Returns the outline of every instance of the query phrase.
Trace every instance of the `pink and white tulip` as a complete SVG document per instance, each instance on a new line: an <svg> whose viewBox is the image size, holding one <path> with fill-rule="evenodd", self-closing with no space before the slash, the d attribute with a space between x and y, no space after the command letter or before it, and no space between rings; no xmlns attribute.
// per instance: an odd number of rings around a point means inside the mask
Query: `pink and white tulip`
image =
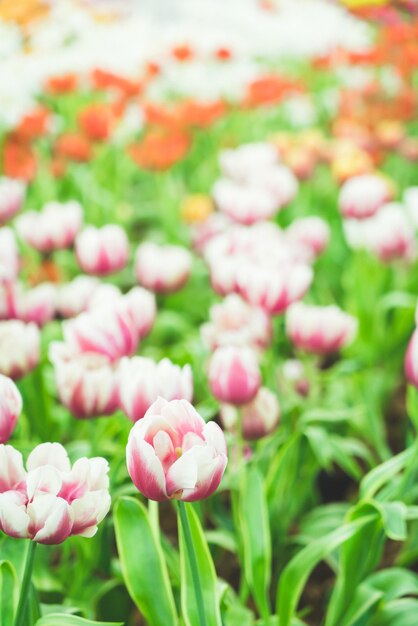
<svg viewBox="0 0 418 626"><path fill-rule="evenodd" d="M73 354L64 343L52 343L50 349L50 359L53 363L57 390L61 403L70 410L76 418L83 419L111 415L119 408L119 398L116 369L106 357L96 353L85 352L80 354Z"/></svg>
<svg viewBox="0 0 418 626"><path fill-rule="evenodd" d="M226 149L221 151L219 159L221 169L224 175L237 182L246 182L255 172L262 171L269 169L278 163L278 154L273 144L258 142L253 143L243 144L234 149Z"/></svg>
<svg viewBox="0 0 418 626"><path fill-rule="evenodd" d="M33 322L41 327L54 318L56 309L56 299L57 291L55 286L51 283L44 283L26 291L18 288L15 293L14 300L14 317L27 323Z"/></svg>
<svg viewBox="0 0 418 626"><path fill-rule="evenodd" d="M383 176L375 174L363 174L351 178L344 183L340 191L339 198L339 208L342 215L347 218L364 219L372 216L391 198L392 194L391 189L389 184Z"/></svg>
<svg viewBox="0 0 418 626"><path fill-rule="evenodd" d="M0 283L7 283L16 280L19 272L19 258L18 249L14 232L8 227L0 228Z"/></svg>
<svg viewBox="0 0 418 626"><path fill-rule="evenodd" d="M16 424L22 410L22 398L18 389L13 381L9 378L0 374L0 443L3 444L9 440L16 426Z"/></svg>
<svg viewBox="0 0 418 626"><path fill-rule="evenodd" d="M284 165L278 165L264 170L257 170L249 177L249 183L258 189L262 189L272 197L275 203L276 211L282 209L286 206L296 197L299 186L298 180L290 169Z"/></svg>
<svg viewBox="0 0 418 626"><path fill-rule="evenodd" d="M17 214L21 208L25 197L26 190L26 186L24 182L19 180L5 177L0 177L0 224L5 223Z"/></svg>
<svg viewBox="0 0 418 626"><path fill-rule="evenodd" d="M149 499L159 501L170 499L179 499L185 501L194 501L207 498L215 492L221 481L227 462L227 448L224 435L220 427L214 422L206 423L187 400L175 400L169 401L159 398L149 409L143 418L134 425L129 436L126 452L128 471L133 482L139 491Z"/></svg>
<svg viewBox="0 0 418 626"><path fill-rule="evenodd" d="M235 222L246 225L250 225L257 222L269 219L275 215L279 207L274 195L267 190L260 186L250 185L245 185L226 179L219 179L214 186L212 192L215 203L219 210Z"/></svg>
<svg viewBox="0 0 418 626"><path fill-rule="evenodd" d="M39 543L48 545L61 543L71 535L91 537L96 533L98 525L109 511L110 505L108 470L107 461L101 457L77 459L72 468L65 449L58 443L44 443L37 446L28 457L25 470L21 453L9 445L0 444L0 530L11 537L20 538L27 538Z"/></svg>
<svg viewBox="0 0 418 626"><path fill-rule="evenodd" d="M328 306L315 306L300 302L293 304L286 312L286 332L293 344L300 349L310 352L323 354L336 352L350 344L356 336L358 324L357 320L334 305Z"/></svg>
<svg viewBox="0 0 418 626"><path fill-rule="evenodd" d="M126 266L129 258L129 242L124 229L117 225L112 224L108 224L99 229L92 226L86 227L77 237L75 243L75 251L78 262L83 271L89 274L100 276L106 276L118 272Z"/></svg>
<svg viewBox="0 0 418 626"><path fill-rule="evenodd" d="M210 359L208 376L209 378L209 385L214 396L220 401L224 403L235 404L239 405L248 403L256 396L261 384L261 378L256 352L248 347L225 346L216 349Z"/></svg>
<svg viewBox="0 0 418 626"><path fill-rule="evenodd" d="M330 229L327 223L322 218L315 216L295 220L285 231L286 238L293 244L299 245L306 249L307 253L307 260L313 260L325 250L330 240Z"/></svg>
<svg viewBox="0 0 418 626"><path fill-rule="evenodd" d="M36 367L40 358L40 333L38 328L34 323L25 324L24 322L16 320L0 322L0 373L14 379L19 379Z"/></svg>
<svg viewBox="0 0 418 626"><path fill-rule="evenodd" d="M83 211L81 205L75 201L70 201L65 203L51 202L46 204L43 208L41 212L29 211L21 215L16 221L16 227L19 235L25 243L43 253L49 253L55 250L63 249L71 247L77 234L82 226L83 216Z"/></svg>
<svg viewBox="0 0 418 626"><path fill-rule="evenodd" d="M222 405L220 413L223 426L228 430L233 431L241 430L243 437L248 440L257 440L272 433L276 428L279 422L280 416L280 406L276 395L265 387L261 387L253 400L249 403L238 407L228 404Z"/></svg>
<svg viewBox="0 0 418 626"><path fill-rule="evenodd" d="M256 348L266 348L270 342L272 333L271 319L263 309L249 305L238 294L230 294L221 303L213 305L210 310L210 321L201 327L201 338L211 351L220 346L227 345L235 345L248 346Z"/></svg>
<svg viewBox="0 0 418 626"><path fill-rule="evenodd" d="M188 250L179 246L169 245L158 245L151 242L147 242L140 245L136 253L135 266L136 277L139 283L152 291L159 293L172 293L182 288L185 284L190 276L192 265L192 257Z"/></svg>
<svg viewBox="0 0 418 626"><path fill-rule="evenodd" d="M87 310L90 301L101 284L99 280L95 277L79 275L70 282L61 286L57 293L57 311L61 317L66 318L74 317L82 312Z"/></svg>
<svg viewBox="0 0 418 626"><path fill-rule="evenodd" d="M413 334L409 342L405 358L405 374L408 382L418 389L418 330L416 329Z"/></svg>
<svg viewBox="0 0 418 626"><path fill-rule="evenodd" d="M122 359L119 368L119 390L121 407L130 420L135 422L142 418L151 405L160 397L168 400L183 399L191 401L193 396L193 380L191 368L188 364L183 367L174 364L167 358L162 359L158 364L151 359L142 357L134 357L130 359Z"/></svg>

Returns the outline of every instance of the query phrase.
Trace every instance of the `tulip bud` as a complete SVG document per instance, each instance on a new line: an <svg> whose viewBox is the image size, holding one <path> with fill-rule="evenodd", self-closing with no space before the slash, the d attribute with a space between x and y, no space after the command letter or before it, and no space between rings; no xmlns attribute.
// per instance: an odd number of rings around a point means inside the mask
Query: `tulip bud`
<svg viewBox="0 0 418 626"><path fill-rule="evenodd" d="M191 272L192 258L189 252L185 248L170 245L162 246L149 242L140 245L136 253L135 268L136 275L138 282L148 289L160 293L169 293L174 292L182 288L187 281Z"/></svg>
<svg viewBox="0 0 418 626"><path fill-rule="evenodd" d="M134 287L122 297L118 304L120 308L127 316L130 319L133 326L139 334L139 338L141 339L148 335L154 324L157 312L155 296L152 292L140 287Z"/></svg>
<svg viewBox="0 0 418 626"><path fill-rule="evenodd" d="M55 286L50 283L43 283L27 291L17 290L15 294L14 307L14 317L28 323L32 322L41 327L54 318L56 306L56 296L57 292Z"/></svg>
<svg viewBox="0 0 418 626"><path fill-rule="evenodd" d="M408 382L418 389L418 330L415 330L409 342L405 358L405 374Z"/></svg>
<svg viewBox="0 0 418 626"><path fill-rule="evenodd" d="M252 175L256 172L263 171L274 166L278 160L278 154L273 144L258 142L244 144L234 149L226 149L221 151L219 158L220 166L223 174L237 182L245 182Z"/></svg>
<svg viewBox="0 0 418 626"><path fill-rule="evenodd" d="M247 347L224 346L215 350L210 360L209 369L209 385L214 396L221 402L241 405L249 402L254 398L257 393L261 383L261 378L258 364L255 352L251 349Z"/></svg>
<svg viewBox="0 0 418 626"><path fill-rule="evenodd" d="M192 400L193 392L193 385L192 372L190 366L186 364L183 368L173 364L167 357L157 364L151 359L140 357L135 357L131 359L122 359L119 368L119 390L121 407L131 421L135 422L142 418L151 405L160 397L168 400L181 399Z"/></svg>
<svg viewBox="0 0 418 626"><path fill-rule="evenodd" d="M75 201L70 201L66 203L51 202L46 204L41 212L29 211L21 215L16 221L16 227L19 235L27 244L43 253L48 253L55 250L68 248L72 245L77 234L81 227L83 218L83 213L81 205Z"/></svg>
<svg viewBox="0 0 418 626"><path fill-rule="evenodd" d="M296 196L299 187L298 182L293 173L286 165L277 165L264 170L257 170L249 177L249 183L254 186L263 190L272 196L274 202L276 207L276 211L282 209L290 203Z"/></svg>
<svg viewBox="0 0 418 626"><path fill-rule="evenodd" d="M249 185L243 185L227 179L220 179L215 184L212 191L214 200L219 210L235 222L242 224L248 225L271 218L277 211L279 207L275 198L272 194L261 186Z"/></svg>
<svg viewBox="0 0 418 626"><path fill-rule="evenodd" d="M81 354L73 355L64 343L51 343L49 356L54 366L56 385L61 403L70 410L76 418L82 419L112 415L119 408L119 399L116 370L106 357L99 354L86 352Z"/></svg>
<svg viewBox="0 0 418 626"><path fill-rule="evenodd" d="M374 174L363 174L351 178L344 183L341 189L339 197L339 207L340 211L344 217L360 219L367 218L373 215L379 210L381 206L391 198L392 193L388 182L383 176Z"/></svg>
<svg viewBox="0 0 418 626"><path fill-rule="evenodd" d="M195 225L192 229L192 237L193 247L197 253L202 254L205 252L206 247L212 239L227 229L231 223L230 219L226 215L219 213L213 213L204 222Z"/></svg>
<svg viewBox="0 0 418 626"><path fill-rule="evenodd" d="M310 388L309 381L306 376L304 367L301 361L297 359L288 359L284 362L282 370L283 376L286 381L290 382L292 386L297 393L302 396L307 396Z"/></svg>
<svg viewBox="0 0 418 626"><path fill-rule="evenodd" d="M24 200L26 190L26 186L22 181L5 177L0 177L0 224L4 223L13 217L19 212Z"/></svg>
<svg viewBox="0 0 418 626"><path fill-rule="evenodd" d="M314 353L324 354L338 351L352 342L357 332L358 323L356 319L341 310L336 306L312 306L299 302L292 305L286 313L286 331L293 344L299 348Z"/></svg>
<svg viewBox="0 0 418 626"><path fill-rule="evenodd" d="M263 309L250 306L239 296L235 294L229 294L222 303L213 305L210 310L210 322L205 324L201 328L201 335L204 342L211 351L222 345L233 345L250 346L256 348L266 348L271 340L272 331L270 318Z"/></svg>
<svg viewBox="0 0 418 626"><path fill-rule="evenodd" d="M249 403L238 408L228 404L222 405L220 414L223 426L227 429L235 431L240 428L244 438L248 440L254 440L259 439L272 433L277 426L280 416L280 407L276 395L267 388L261 387L253 400Z"/></svg>
<svg viewBox="0 0 418 626"><path fill-rule="evenodd" d="M133 482L139 491L149 499L160 501L174 498L186 501L194 501L207 498L219 487L227 462L227 449L224 435L219 426L214 422L205 423L203 419L187 400L176 400L168 401L160 398L151 405L144 417L134 425L129 436L126 452L128 471Z"/></svg>
<svg viewBox="0 0 418 626"><path fill-rule="evenodd" d="M20 321L14 320L0 322L0 373L16 380L20 378L36 367L39 361L40 355L40 334L36 325L32 323L26 324Z"/></svg>
<svg viewBox="0 0 418 626"><path fill-rule="evenodd" d="M18 538L29 538L36 542L46 544L60 544L70 535L93 536L97 530L97 526L107 513L110 507L108 465L105 459L99 457L91 459L83 458L76 461L72 468L64 447L57 443L43 443L36 447L28 457L25 471L21 454L11 446L0 444L0 529L7 535Z"/></svg>
<svg viewBox="0 0 418 626"><path fill-rule="evenodd" d="M18 249L14 233L9 227L0 228L0 283L12 282L17 278L19 270L19 262Z"/></svg>
<svg viewBox="0 0 418 626"><path fill-rule="evenodd" d="M330 229L327 223L322 219L315 216L295 220L286 230L286 238L293 244L299 245L307 250L307 260L313 260L324 251L328 244L330 237Z"/></svg>
<svg viewBox="0 0 418 626"><path fill-rule="evenodd" d="M15 428L17 421L22 409L22 399L19 390L11 379L0 374L0 443L4 443L9 440Z"/></svg>
<svg viewBox="0 0 418 626"><path fill-rule="evenodd" d="M125 267L128 261L129 255L129 243L125 231L119 226L112 224L108 224L99 229L92 226L88 226L77 236L75 244L75 251L78 262L80 266L86 273L101 276L105 276L117 272Z"/></svg>
<svg viewBox="0 0 418 626"><path fill-rule="evenodd" d="M93 277L80 275L68 283L61 286L57 294L57 310L61 317L66 318L74 317L86 310L95 292L100 286L99 280Z"/></svg>

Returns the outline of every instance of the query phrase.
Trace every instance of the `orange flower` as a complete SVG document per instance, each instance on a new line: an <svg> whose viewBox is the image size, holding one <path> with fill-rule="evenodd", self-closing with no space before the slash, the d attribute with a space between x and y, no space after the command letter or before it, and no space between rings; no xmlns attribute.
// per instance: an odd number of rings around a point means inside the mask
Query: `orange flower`
<svg viewBox="0 0 418 626"><path fill-rule="evenodd" d="M145 76L148 80L152 78L153 78L161 73L161 69L160 65L156 62L152 61L150 61L146 64L145 71Z"/></svg>
<svg viewBox="0 0 418 626"><path fill-rule="evenodd" d="M52 174L55 178L60 178L64 176L67 168L67 164L66 159L58 155L53 158L50 164L50 170Z"/></svg>
<svg viewBox="0 0 418 626"><path fill-rule="evenodd" d="M180 131L165 132L157 131L152 131L143 139L141 143L131 145L128 151L132 159L140 166L146 169L157 170L163 170L168 168L183 158L188 152L190 145L190 141L188 135Z"/></svg>
<svg viewBox="0 0 418 626"><path fill-rule="evenodd" d="M80 127L89 139L93 141L104 141L109 137L114 121L114 117L111 108L106 104L91 104L79 113L78 119Z"/></svg>
<svg viewBox="0 0 418 626"><path fill-rule="evenodd" d="M92 155L91 145L87 139L82 135L78 133L67 133L60 136L56 141L55 148L56 155L67 158L74 161L85 162L90 160Z"/></svg>
<svg viewBox="0 0 418 626"><path fill-rule="evenodd" d="M194 52L190 46L186 44L179 44L181 45L174 46L171 51L173 57L179 61L182 62L188 61L194 57Z"/></svg>
<svg viewBox="0 0 418 626"><path fill-rule="evenodd" d="M259 77L247 85L247 93L244 101L244 105L251 107L260 105L277 103L283 100L288 95L297 92L303 92L302 84L298 81L275 75L268 75Z"/></svg>
<svg viewBox="0 0 418 626"><path fill-rule="evenodd" d="M72 92L76 90L78 86L78 79L76 75L72 73L68 73L57 76L53 76L49 78L46 82L45 89L48 93L56 95L68 93Z"/></svg>
<svg viewBox="0 0 418 626"><path fill-rule="evenodd" d="M18 125L15 132L19 139L29 141L42 136L45 135L48 129L49 111L43 107L38 107L24 116Z"/></svg>
<svg viewBox="0 0 418 626"><path fill-rule="evenodd" d="M210 196L203 194L194 194L186 197L182 203L181 208L181 215L183 220L188 224L204 222L214 210L214 205Z"/></svg>
<svg viewBox="0 0 418 626"><path fill-rule="evenodd" d="M96 89L101 90L114 89L122 92L128 97L133 97L139 95L142 90L142 85L140 81L135 81L115 73L106 70L96 69L91 73L91 79L93 84Z"/></svg>
<svg viewBox="0 0 418 626"><path fill-rule="evenodd" d="M206 103L190 100L181 103L177 110L177 118L180 124L184 126L194 126L202 128L206 128L209 126L226 113L226 106L224 102L218 101L210 103Z"/></svg>
<svg viewBox="0 0 418 626"><path fill-rule="evenodd" d="M37 164L35 155L31 147L24 142L21 142L12 136L6 139L4 147L4 160L3 167L5 175L14 178L20 178L29 181L33 180L36 174Z"/></svg>
<svg viewBox="0 0 418 626"><path fill-rule="evenodd" d="M216 59L223 61L227 61L231 59L233 55L230 49L226 47L220 47L215 50L214 55Z"/></svg>
<svg viewBox="0 0 418 626"><path fill-rule="evenodd" d="M161 104L153 103L149 102L145 102L143 105L143 109L145 116L146 121L148 124L160 126L170 129L178 126L178 121L174 112L167 107Z"/></svg>

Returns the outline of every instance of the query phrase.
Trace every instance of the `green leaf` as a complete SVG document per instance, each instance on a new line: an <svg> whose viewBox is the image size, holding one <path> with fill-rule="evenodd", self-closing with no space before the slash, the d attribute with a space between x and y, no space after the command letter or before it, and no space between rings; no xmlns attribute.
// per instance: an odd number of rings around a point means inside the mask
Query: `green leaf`
<svg viewBox="0 0 418 626"><path fill-rule="evenodd" d="M408 510L407 506L401 502L375 502L372 504L381 512L382 521L385 532L388 538L397 541L404 541L407 537L407 531L406 522Z"/></svg>
<svg viewBox="0 0 418 626"><path fill-rule="evenodd" d="M406 598L405 599L395 600L382 607L370 622L370 626L417 626L418 605L418 601L414 599Z"/></svg>
<svg viewBox="0 0 418 626"><path fill-rule="evenodd" d="M412 457L415 451L411 448L408 449L379 465L370 471L362 480L360 486L360 499L367 499L373 497L382 486L389 481L406 466L411 457Z"/></svg>
<svg viewBox="0 0 418 626"><path fill-rule="evenodd" d="M16 572L11 562L7 561L0 561L0 626L8 626L13 624L15 608L17 606L18 596L18 580Z"/></svg>
<svg viewBox="0 0 418 626"><path fill-rule="evenodd" d="M63 613L58 613L54 614L49 614L40 618L36 623L35 626L123 626L123 623L119 622L99 622L86 619L76 616Z"/></svg>
<svg viewBox="0 0 418 626"><path fill-rule="evenodd" d="M190 504L185 502L185 510L189 525L196 557L199 577L204 603L207 626L222 626L217 585L217 578L212 558L198 517ZM187 553L186 543L183 526L179 523L179 538L181 573L181 599L182 613L186 626L200 626L200 622L195 595L193 578Z"/></svg>
<svg viewBox="0 0 418 626"><path fill-rule="evenodd" d="M311 572L321 560L325 559L338 547L354 535L366 524L373 520L375 516L369 515L344 525L327 535L321 537L300 551L288 564L285 568L280 578L278 587L277 598L277 610L279 617L279 622L280 626L289 626L297 608L298 602L307 580Z"/></svg>
<svg viewBox="0 0 418 626"><path fill-rule="evenodd" d="M418 575L415 573L406 569L398 567L391 567L391 568L379 571L370 575L366 581L368 586L381 591L386 602L408 595L418 595Z"/></svg>
<svg viewBox="0 0 418 626"><path fill-rule="evenodd" d="M353 600L338 626L356 626L362 618L364 618L377 604L381 599L383 595L382 591L374 589L367 584L363 583L356 590Z"/></svg>
<svg viewBox="0 0 418 626"><path fill-rule="evenodd" d="M271 575L271 540L264 481L262 475L256 467L249 467L243 473L240 483L239 516L239 529L243 551L244 569L247 582L252 593L257 607L262 617L267 618L270 614L269 601L268 597Z"/></svg>
<svg viewBox="0 0 418 626"><path fill-rule="evenodd" d="M165 626L178 623L174 601L162 550L152 529L146 508L136 499L128 497L122 497L116 503L114 513L115 527L117 544L124 580L129 593L138 608L151 626Z"/></svg>

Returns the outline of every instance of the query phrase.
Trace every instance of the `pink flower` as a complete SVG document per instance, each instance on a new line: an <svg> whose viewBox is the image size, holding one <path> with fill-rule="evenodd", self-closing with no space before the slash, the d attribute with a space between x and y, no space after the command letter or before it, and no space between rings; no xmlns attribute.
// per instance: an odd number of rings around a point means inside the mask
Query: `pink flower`
<svg viewBox="0 0 418 626"><path fill-rule="evenodd" d="M300 264L287 264L276 268L258 267L247 264L241 268L239 276L239 289L241 294L249 304L261 307L271 314L279 314L285 311L289 305L303 297L311 284L313 276L313 271L308 265Z"/></svg>
<svg viewBox="0 0 418 626"><path fill-rule="evenodd" d="M9 440L15 428L17 421L22 409L22 398L18 389L13 381L9 378L0 374L0 443L4 443Z"/></svg>
<svg viewBox="0 0 418 626"><path fill-rule="evenodd" d="M77 234L81 227L83 218L83 213L81 205L75 201L70 201L65 203L51 202L46 204L41 212L29 211L21 215L16 221L16 227L19 235L27 244L43 253L48 253L55 250L68 248L72 245Z"/></svg>
<svg viewBox="0 0 418 626"><path fill-rule="evenodd" d="M64 343L51 343L49 356L54 366L56 385L61 403L70 410L75 417L81 419L111 415L119 408L119 399L116 369L106 357L96 353L85 352L80 354L72 354Z"/></svg>
<svg viewBox="0 0 418 626"><path fill-rule="evenodd" d="M169 401L159 398L149 409L143 418L134 425L130 433L126 451L128 471L133 482L139 491L149 499L160 501L176 498L186 501L197 501L208 497L219 487L227 462L227 449L224 435L219 426L214 422L205 423L203 419L187 400L175 400Z"/></svg>
<svg viewBox="0 0 418 626"><path fill-rule="evenodd" d="M129 258L129 243L125 231L120 226L112 224L108 224L99 229L92 226L88 226L77 236L75 244L75 251L78 262L80 266L86 273L101 276L105 276L119 271L125 267Z"/></svg>
<svg viewBox="0 0 418 626"><path fill-rule="evenodd" d="M391 190L389 184L383 176L375 174L363 174L351 178L344 183L340 191L339 200L339 208L342 215L347 218L352 218L361 219L370 217L376 213L381 207L386 202L391 198Z"/></svg>
<svg viewBox="0 0 418 626"><path fill-rule="evenodd" d="M70 282L61 286L57 294L57 310L61 317L66 318L74 317L87 309L90 302L101 283L98 279L93 277L80 275L75 278Z"/></svg>
<svg viewBox="0 0 418 626"><path fill-rule="evenodd" d="M251 348L245 347L229 346L225 346L216 349L211 357L209 365L209 383L212 393L219 401L232 404L244 404L249 402L254 398L258 391L261 383L261 378L256 353Z"/></svg>
<svg viewBox="0 0 418 626"><path fill-rule="evenodd" d="M282 371L283 377L287 382L291 383L291 387L301 396L307 396L309 392L310 384L305 372L305 369L301 361L297 359L287 359L283 364Z"/></svg>
<svg viewBox="0 0 418 626"><path fill-rule="evenodd" d="M270 342L272 333L271 319L263 309L249 305L239 296L235 294L230 294L221 303L213 305L210 310L210 321L201 327L201 335L204 342L211 350L223 345L235 345L248 346L256 348L266 348Z"/></svg>
<svg viewBox="0 0 418 626"><path fill-rule="evenodd" d="M11 282L17 279L19 269L19 258L17 245L14 233L9 227L4 227L0 229L0 283Z"/></svg>
<svg viewBox="0 0 418 626"><path fill-rule="evenodd" d="M271 218L278 210L279 206L274 195L262 187L253 185L245 185L226 179L220 179L215 184L212 191L213 197L216 204L220 211L236 222L243 224L248 225Z"/></svg>
<svg viewBox="0 0 418 626"><path fill-rule="evenodd" d="M220 414L223 426L228 430L235 431L240 428L245 439L250 440L254 440L259 439L270 434L274 431L278 424L280 416L280 408L278 400L275 394L265 387L261 387L253 400L249 403L238 407L228 404L222 405Z"/></svg>
<svg viewBox="0 0 418 626"><path fill-rule="evenodd" d="M27 323L32 322L36 323L38 326L42 326L54 318L56 307L56 287L51 283L43 283L27 291L17 288L14 295L14 317Z"/></svg>
<svg viewBox="0 0 418 626"><path fill-rule="evenodd" d="M77 317L63 323L64 340L73 353L91 352L101 354L112 362L119 360L123 356L129 356L136 351L139 341L139 329L135 324L131 312L125 306L117 301L114 306L82 313Z"/></svg>
<svg viewBox="0 0 418 626"><path fill-rule="evenodd" d="M293 244L299 245L306 249L307 255L307 261L313 260L325 250L329 242L330 236L330 229L327 223L319 217L314 216L298 219L292 222L285 232L286 238Z"/></svg>
<svg viewBox="0 0 418 626"><path fill-rule="evenodd" d="M9 445L0 444L0 528L5 534L17 538L29 538L36 542L46 544L59 544L72 534L91 538L96 532L98 525L106 515L110 507L108 468L107 461L100 457L90 459L82 458L76 461L72 468L65 449L58 443L44 443L37 446L28 457L25 471L21 453Z"/></svg>
<svg viewBox="0 0 418 626"><path fill-rule="evenodd" d="M155 295L146 289L139 287L135 287L120 298L118 302L115 306L129 319L132 326L138 333L140 340L148 335L154 324L157 312Z"/></svg>
<svg viewBox="0 0 418 626"><path fill-rule="evenodd" d="M273 144L257 142L242 145L234 149L226 149L221 151L219 159L221 169L224 175L232 179L237 182L246 182L255 172L264 171L276 165L278 161L278 154Z"/></svg>
<svg viewBox="0 0 418 626"><path fill-rule="evenodd" d="M276 165L276 166L262 170L259 169L252 174L249 179L250 184L258 188L263 190L272 196L276 206L276 210L281 210L291 202L295 198L298 191L299 184L293 172L286 165Z"/></svg>
<svg viewBox="0 0 418 626"><path fill-rule="evenodd" d="M407 350L405 358L405 374L408 382L418 389L418 330L416 329L412 335Z"/></svg>
<svg viewBox="0 0 418 626"><path fill-rule="evenodd" d="M13 217L18 213L23 203L25 197L26 187L25 183L22 181L5 177L0 177L0 224L4 223Z"/></svg>
<svg viewBox="0 0 418 626"><path fill-rule="evenodd" d="M182 368L174 364L167 358L162 359L158 364L151 359L140 357L134 357L130 359L122 359L119 368L119 390L121 407L131 421L135 422L142 418L151 405L160 397L168 400L181 399L192 400L193 392L193 381L191 367L187 364Z"/></svg>
<svg viewBox="0 0 418 626"><path fill-rule="evenodd" d="M200 254L204 253L206 247L211 240L218 235L226 230L231 223L230 219L226 215L216 212L210 215L204 222L196 224L192 228L192 240L195 251Z"/></svg>
<svg viewBox="0 0 418 626"><path fill-rule="evenodd" d="M184 248L177 246L169 245L161 246L151 242L147 242L140 245L136 253L135 266L136 275L138 282L148 289L160 293L172 293L182 288L187 281L191 272L192 260L191 254Z"/></svg>
<svg viewBox="0 0 418 626"><path fill-rule="evenodd" d="M313 306L299 302L292 305L288 310L286 316L286 332L294 345L309 352L322 354L335 352L351 343L356 336L358 323L356 319L344 312L336 306Z"/></svg>
<svg viewBox="0 0 418 626"><path fill-rule="evenodd" d="M35 368L39 361L40 355L40 335L38 327L32 323L26 324L20 321L14 320L0 322L0 373L15 379L19 379L30 371Z"/></svg>

